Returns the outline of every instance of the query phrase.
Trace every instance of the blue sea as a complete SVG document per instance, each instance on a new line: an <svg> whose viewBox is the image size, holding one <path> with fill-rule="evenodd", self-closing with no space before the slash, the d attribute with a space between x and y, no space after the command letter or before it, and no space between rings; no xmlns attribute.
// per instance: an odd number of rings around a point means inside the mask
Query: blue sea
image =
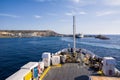
<svg viewBox="0 0 120 80"><path fill-rule="evenodd" d="M14 73L18 70L19 70L21 66L22 66L30 61L39 61L41 60L41 56L43 52L49 52L54 53L61 49L69 47L68 46L69 43L72 48L73 44L73 39L70 37L40 37L38 38L0 38L0 80L3 80ZM83 48L87 49L91 51L97 55L102 57L107 56L111 56L115 58L117 63L116 67L120 70L120 35L106 35L111 39L109 40L103 40L92 38L81 38L83 39L77 38L76 41L77 47Z"/></svg>

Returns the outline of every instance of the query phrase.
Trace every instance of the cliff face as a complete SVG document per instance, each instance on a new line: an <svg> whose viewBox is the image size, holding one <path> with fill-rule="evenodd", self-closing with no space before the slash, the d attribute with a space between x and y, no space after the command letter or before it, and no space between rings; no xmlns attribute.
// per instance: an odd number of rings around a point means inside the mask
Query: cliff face
<svg viewBox="0 0 120 80"><path fill-rule="evenodd" d="M0 30L0 37L35 37L48 36L59 36L61 35L53 31L49 30Z"/></svg>

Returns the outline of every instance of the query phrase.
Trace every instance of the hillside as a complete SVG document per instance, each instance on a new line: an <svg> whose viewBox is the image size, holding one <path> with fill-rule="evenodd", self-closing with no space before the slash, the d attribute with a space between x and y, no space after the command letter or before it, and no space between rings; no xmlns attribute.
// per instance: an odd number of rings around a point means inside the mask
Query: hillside
<svg viewBox="0 0 120 80"><path fill-rule="evenodd" d="M59 36L61 35L51 30L0 30L0 37L36 37L49 36Z"/></svg>

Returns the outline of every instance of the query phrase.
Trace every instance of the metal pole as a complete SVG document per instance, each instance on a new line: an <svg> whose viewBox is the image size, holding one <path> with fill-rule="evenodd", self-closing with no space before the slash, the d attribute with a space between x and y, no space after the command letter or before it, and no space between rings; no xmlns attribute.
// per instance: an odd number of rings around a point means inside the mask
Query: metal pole
<svg viewBox="0 0 120 80"><path fill-rule="evenodd" d="M76 41L75 37L76 38L75 34L76 30L75 21L75 16L73 16L73 42L74 40L73 46L74 44L73 48L74 54L76 49L76 44L75 39Z"/></svg>

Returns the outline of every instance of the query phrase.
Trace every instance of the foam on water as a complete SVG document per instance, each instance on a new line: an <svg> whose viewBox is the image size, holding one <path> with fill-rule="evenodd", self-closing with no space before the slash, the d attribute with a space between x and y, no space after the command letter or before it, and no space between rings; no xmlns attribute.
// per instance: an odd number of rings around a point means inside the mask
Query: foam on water
<svg viewBox="0 0 120 80"><path fill-rule="evenodd" d="M91 42L87 42L76 40L76 43L79 44L83 44L87 45L100 47L109 48L116 49L120 49L120 45L118 44L119 45L115 44L111 44L99 43ZM66 38L62 37L61 40L68 42L72 42L71 43L74 41L70 38Z"/></svg>

